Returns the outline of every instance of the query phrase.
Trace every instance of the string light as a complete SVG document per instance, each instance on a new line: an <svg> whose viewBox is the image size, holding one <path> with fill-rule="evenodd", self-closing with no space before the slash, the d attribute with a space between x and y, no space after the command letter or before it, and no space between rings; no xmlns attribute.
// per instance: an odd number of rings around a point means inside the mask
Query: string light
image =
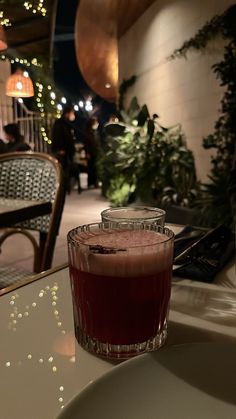
<svg viewBox="0 0 236 419"><path fill-rule="evenodd" d="M33 14L37 14L36 13L43 15L41 16L46 16L47 12L46 8L44 6L44 0L36 0L32 2L24 2L24 4L23 5L26 10L32 12Z"/></svg>
<svg viewBox="0 0 236 419"><path fill-rule="evenodd" d="M50 145L52 143L51 139L47 135L48 128L46 122L44 120L46 113L52 113L56 118L60 118L63 109L62 104L67 104L67 99L63 96L57 100L57 96L51 84L45 84L41 78L41 74L36 82L35 91L35 103L39 113L41 117L41 125L44 130L44 135L42 135L42 140ZM5 53L6 54L0 54L0 59L3 61L8 60L12 64L21 64L29 69L32 67L33 72L35 68L35 75L37 70L44 67L37 58L28 59L17 56L18 57L12 57ZM74 104L74 109L79 112L79 108L84 108L84 103L81 99L76 106ZM91 100L87 100L85 110L89 112L93 109L92 105ZM23 103L22 98L19 98L18 102ZM27 2L28 5L33 3ZM41 0L40 4L44 4Z"/></svg>
<svg viewBox="0 0 236 419"><path fill-rule="evenodd" d="M11 23L9 19L4 17L4 12L2 11L0 11L0 25L4 26L8 27L6 26L11 26Z"/></svg>
<svg viewBox="0 0 236 419"><path fill-rule="evenodd" d="M7 60L11 62L12 64L16 63L20 63L25 65L29 67L29 66L33 65L31 66L42 68L42 64L39 62L38 62L37 58L34 58L30 61L26 59L24 59L17 57L10 57L5 54L1 54L0 57L1 60L3 61Z"/></svg>
<svg viewBox="0 0 236 419"><path fill-rule="evenodd" d="M93 110L93 106L92 105L91 100L86 100L85 106L85 110L88 111L88 112Z"/></svg>

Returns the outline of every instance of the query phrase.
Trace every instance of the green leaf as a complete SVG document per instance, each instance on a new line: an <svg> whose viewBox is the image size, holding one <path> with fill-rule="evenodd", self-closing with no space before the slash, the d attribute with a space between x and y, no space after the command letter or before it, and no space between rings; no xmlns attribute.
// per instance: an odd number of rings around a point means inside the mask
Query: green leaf
<svg viewBox="0 0 236 419"><path fill-rule="evenodd" d="M149 119L148 122L147 133L148 131L149 140L151 140L153 136L155 129L155 124L153 120L154 119Z"/></svg>
<svg viewBox="0 0 236 419"><path fill-rule="evenodd" d="M138 126L144 126L145 123L150 116L149 113L148 109L146 105L143 105L139 113L137 118L138 122Z"/></svg>
<svg viewBox="0 0 236 419"><path fill-rule="evenodd" d="M124 125L118 124L106 124L104 128L105 134L110 136L115 137L122 136L126 128Z"/></svg>

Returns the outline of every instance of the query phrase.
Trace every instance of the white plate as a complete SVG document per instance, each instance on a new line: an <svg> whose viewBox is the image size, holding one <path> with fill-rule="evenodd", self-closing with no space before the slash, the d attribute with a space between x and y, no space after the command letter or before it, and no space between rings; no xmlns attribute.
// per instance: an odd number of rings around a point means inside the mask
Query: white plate
<svg viewBox="0 0 236 419"><path fill-rule="evenodd" d="M199 344L181 345L159 350L159 351L139 356L116 367L93 383L89 385L64 408L58 419L203 419L236 419L236 344L225 344L205 343Z"/></svg>

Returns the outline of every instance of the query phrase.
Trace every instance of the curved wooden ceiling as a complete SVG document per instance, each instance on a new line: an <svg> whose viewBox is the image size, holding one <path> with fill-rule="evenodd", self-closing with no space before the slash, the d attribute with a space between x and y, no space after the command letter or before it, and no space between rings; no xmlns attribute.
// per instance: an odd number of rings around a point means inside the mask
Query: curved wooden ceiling
<svg viewBox="0 0 236 419"><path fill-rule="evenodd" d="M138 18L155 0L81 0L77 12L75 30L75 40L77 61L81 72L88 85L98 94L109 101L115 101L117 97L118 85L118 38L123 35Z"/></svg>
<svg viewBox="0 0 236 419"><path fill-rule="evenodd" d="M8 46L8 52L13 56L18 55L25 57L36 57L40 60L51 62L52 58L53 39L56 13L57 4L57 0L45 0L44 4L47 10L47 13L45 17L39 14L33 14L25 9L19 0L1 0L1 9L4 13L4 16L8 17L12 25L5 28Z"/></svg>

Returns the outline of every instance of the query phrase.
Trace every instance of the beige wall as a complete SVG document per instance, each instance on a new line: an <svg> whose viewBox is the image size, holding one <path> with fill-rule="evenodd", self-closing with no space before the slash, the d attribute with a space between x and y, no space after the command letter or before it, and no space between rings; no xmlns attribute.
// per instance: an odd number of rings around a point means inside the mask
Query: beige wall
<svg viewBox="0 0 236 419"><path fill-rule="evenodd" d="M135 74L138 78L135 84L129 91L127 98L137 95L140 104L146 103L151 113L159 114L161 123L166 126L181 123L187 139L188 147L194 152L198 177L205 181L210 169L210 152L202 148L202 138L213 131L214 123L217 119L220 102L223 92L211 69L211 65L222 58L222 40L214 41L204 53L192 52L188 54L187 61L183 58L168 62L165 58L192 36L210 19L216 14L222 12L235 1L223 0L157 0L140 18L119 41L119 51L120 81Z"/></svg>

